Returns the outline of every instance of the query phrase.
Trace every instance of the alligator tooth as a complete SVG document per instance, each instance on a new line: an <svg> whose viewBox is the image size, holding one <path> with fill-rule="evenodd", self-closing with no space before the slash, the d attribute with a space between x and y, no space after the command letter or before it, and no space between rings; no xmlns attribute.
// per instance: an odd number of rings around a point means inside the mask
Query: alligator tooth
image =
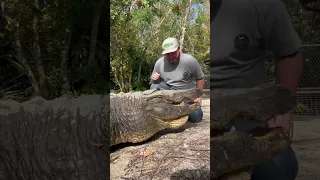
<svg viewBox="0 0 320 180"><path fill-rule="evenodd" d="M228 157L227 152L225 151L223 151L225 157L227 161L229 160Z"/></svg>

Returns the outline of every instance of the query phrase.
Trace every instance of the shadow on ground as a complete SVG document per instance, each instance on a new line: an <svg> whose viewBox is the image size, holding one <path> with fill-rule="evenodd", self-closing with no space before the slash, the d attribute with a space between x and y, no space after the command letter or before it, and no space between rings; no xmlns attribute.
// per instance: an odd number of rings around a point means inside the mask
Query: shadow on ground
<svg viewBox="0 0 320 180"><path fill-rule="evenodd" d="M193 179L191 180L197 179L201 179L205 180L206 179L210 179L210 171L207 167L203 166L202 168L196 169L187 169L181 170L172 174L170 177L170 180L184 180Z"/></svg>
<svg viewBox="0 0 320 180"><path fill-rule="evenodd" d="M162 136L167 134L176 133L180 133L184 131L189 128L197 126L197 123L193 123L187 122L186 124L181 127L177 129L166 129L159 132L152 137L145 141L140 143L124 143L120 144L110 147L110 153L112 153L119 150L120 149L130 146L139 146L145 144L147 144L158 139Z"/></svg>
<svg viewBox="0 0 320 180"><path fill-rule="evenodd" d="M307 142L320 141L320 138L307 138L309 139L306 138L304 139L294 140L296 139L292 140L292 142L290 143L295 144L302 144Z"/></svg>

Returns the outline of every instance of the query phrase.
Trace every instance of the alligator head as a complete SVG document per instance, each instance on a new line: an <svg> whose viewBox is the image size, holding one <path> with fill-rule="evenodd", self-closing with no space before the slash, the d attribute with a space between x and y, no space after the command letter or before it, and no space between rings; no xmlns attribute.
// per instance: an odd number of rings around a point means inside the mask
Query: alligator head
<svg viewBox="0 0 320 180"><path fill-rule="evenodd" d="M187 120L189 115L193 112L201 107L199 103L195 103L194 100L201 95L201 91L198 89L191 90L182 90L176 91L168 90L154 91L149 94L144 95L145 103L145 108L146 112L149 116L157 121L162 124L166 124L167 127L174 128L178 128L182 126Z"/></svg>
<svg viewBox="0 0 320 180"><path fill-rule="evenodd" d="M234 120L246 120L264 123L275 115L286 113L295 108L295 98L287 89L271 84L265 84L253 88L243 89L222 89L211 91L211 114L210 118L211 134L211 155L212 159L211 164L211 177L220 179L229 178L232 176L237 176L245 170L250 173L250 168L273 157L281 151L287 148L290 144L290 139L288 135L284 134L277 128L267 128L265 127L257 128L249 132L243 132L227 129L226 126Z"/></svg>
<svg viewBox="0 0 320 180"><path fill-rule="evenodd" d="M199 89L181 90L159 90L153 89L147 91L131 93L121 93L116 95L112 95L110 101L111 142L110 144L112 145L125 142L129 142L136 143L144 141L148 139L161 130L168 128L178 128L184 125L187 121L190 114L201 107L200 103L195 103L194 99L203 95Z"/></svg>

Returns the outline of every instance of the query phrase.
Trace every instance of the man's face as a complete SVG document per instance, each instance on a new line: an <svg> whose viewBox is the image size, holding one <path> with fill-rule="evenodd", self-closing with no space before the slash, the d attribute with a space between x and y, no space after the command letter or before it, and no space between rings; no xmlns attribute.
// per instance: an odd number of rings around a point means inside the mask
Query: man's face
<svg viewBox="0 0 320 180"><path fill-rule="evenodd" d="M169 53L168 52L165 56L168 61L172 64L174 64L178 61L180 53L180 49L178 47L177 51Z"/></svg>

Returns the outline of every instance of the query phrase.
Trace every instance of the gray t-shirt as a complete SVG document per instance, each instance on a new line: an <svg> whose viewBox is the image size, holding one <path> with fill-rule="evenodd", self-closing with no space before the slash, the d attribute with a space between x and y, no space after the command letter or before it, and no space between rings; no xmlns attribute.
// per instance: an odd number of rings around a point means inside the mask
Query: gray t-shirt
<svg viewBox="0 0 320 180"><path fill-rule="evenodd" d="M163 82L167 83L172 89L187 89L194 88L195 86L193 82L193 80L199 80L204 78L204 74L201 68L199 63L196 58L190 55L185 53L181 53L179 62L175 64L172 64L163 57L162 57L156 61L154 68L152 73L155 72L159 73L161 78Z"/></svg>
<svg viewBox="0 0 320 180"><path fill-rule="evenodd" d="M210 59L211 57L210 66L210 88L249 88L267 82L268 78L265 69L264 55L268 50L278 57L285 56L295 52L301 47L301 41L294 28L290 17L287 11L284 3L280 0L222 0L221 6L213 22L211 22L210 37L211 50Z"/></svg>

